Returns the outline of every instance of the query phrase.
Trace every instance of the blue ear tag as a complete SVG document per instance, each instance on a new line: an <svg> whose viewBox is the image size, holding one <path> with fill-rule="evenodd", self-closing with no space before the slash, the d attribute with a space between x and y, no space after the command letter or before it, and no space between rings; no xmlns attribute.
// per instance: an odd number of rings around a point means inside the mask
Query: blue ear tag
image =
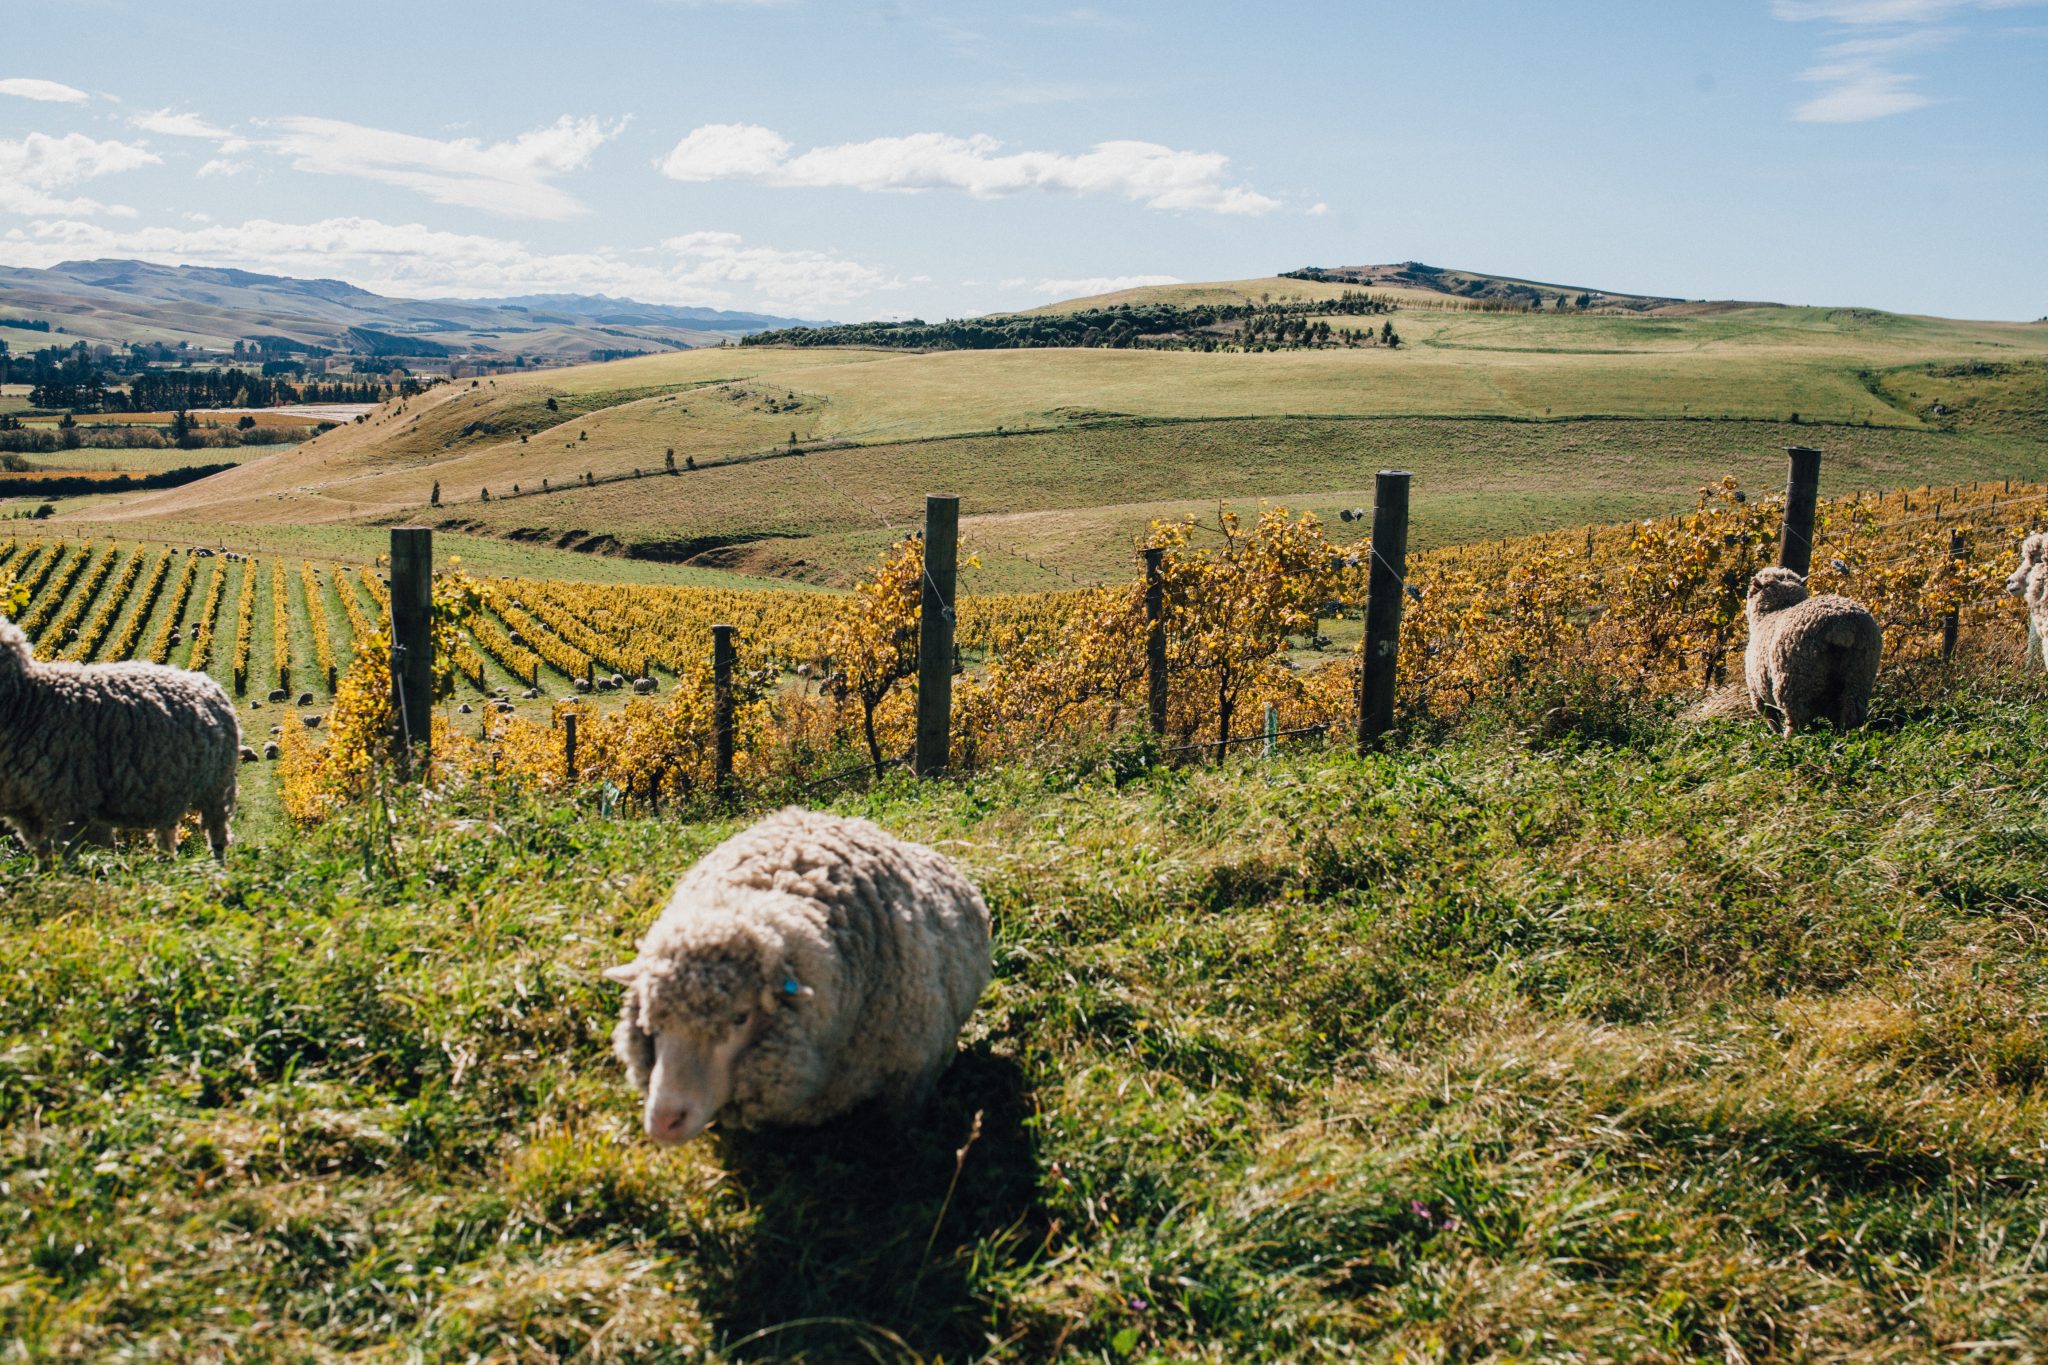
<svg viewBox="0 0 2048 1365"><path fill-rule="evenodd" d="M782 983L781 990L785 996L794 997L800 995L801 987L797 980L792 977L786 977Z"/></svg>

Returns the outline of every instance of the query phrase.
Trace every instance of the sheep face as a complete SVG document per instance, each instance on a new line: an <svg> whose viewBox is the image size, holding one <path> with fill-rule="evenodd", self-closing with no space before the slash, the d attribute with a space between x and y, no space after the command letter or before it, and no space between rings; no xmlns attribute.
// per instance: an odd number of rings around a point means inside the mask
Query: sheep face
<svg viewBox="0 0 2048 1365"><path fill-rule="evenodd" d="M1773 567L1759 571L1754 577L1748 591L1747 600L1748 615L1753 623L1758 616L1782 610L1806 600L1808 592L1804 578L1792 570L1780 567Z"/></svg>
<svg viewBox="0 0 2048 1365"><path fill-rule="evenodd" d="M2018 595L2026 592L2029 579L2036 568L2048 567L2048 532L2032 534L2026 538L2022 545L2019 565L2004 585L2007 593Z"/></svg>
<svg viewBox="0 0 2048 1365"><path fill-rule="evenodd" d="M649 1137L662 1145L679 1145L701 1134L733 1097L736 1071L751 1048L776 1027L780 1013L812 994L784 969L764 974L759 955L733 944L736 951L702 951L677 961L641 960L608 969L606 976L627 986L627 996L614 1037L614 1048L635 1086L645 1092L643 1123Z"/></svg>

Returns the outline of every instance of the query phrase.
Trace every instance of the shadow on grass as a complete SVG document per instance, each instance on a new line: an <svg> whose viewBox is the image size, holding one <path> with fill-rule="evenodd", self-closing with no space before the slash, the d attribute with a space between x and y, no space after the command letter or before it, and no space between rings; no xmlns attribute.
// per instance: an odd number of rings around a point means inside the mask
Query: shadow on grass
<svg viewBox="0 0 2048 1365"><path fill-rule="evenodd" d="M977 1290L976 1276L1031 1257L1046 1237L1047 1218L1039 1203L1039 1173L1022 1066L983 1044L958 1056L926 1112L901 1133L879 1116L862 1114L814 1131L728 1135L723 1141L725 1163L757 1214L748 1250L720 1285L706 1287L702 1302L731 1353L742 1358L824 1361L976 1358L989 1350L994 1314Z"/></svg>

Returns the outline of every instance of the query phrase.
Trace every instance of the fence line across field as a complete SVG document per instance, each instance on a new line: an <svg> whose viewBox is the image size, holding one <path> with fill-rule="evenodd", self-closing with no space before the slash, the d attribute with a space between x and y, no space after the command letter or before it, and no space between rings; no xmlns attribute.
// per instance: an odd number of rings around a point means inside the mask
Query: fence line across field
<svg viewBox="0 0 2048 1365"><path fill-rule="evenodd" d="M962 543L957 496L933 493L927 497L919 582L915 743L903 758L849 765L797 786L798 795L906 763L920 779L947 772L952 744L951 683L958 666L956 649L957 553ZM1359 750L1380 744L1393 728L1404 600L1423 596L1408 576L1406 551L1410 473L1383 469L1376 478L1372 529L1366 555L1367 587L1356 694ZM423 528L397 528L392 535L391 605L394 750L423 769L427 738L419 721L432 700L431 535ZM1778 536L1778 563L1804 572L1819 549L1841 544L1840 535L1817 535L1820 451L1793 446ZM1146 724L1155 735L1165 735L1171 686L1163 550L1154 547L1141 554L1145 639ZM738 655L739 630L726 622L712 626L714 789L721 806L739 800L733 778L734 724L733 672ZM1985 515L2048 501L2048 492L2010 496L2010 481L1994 505L1980 502L1887 522L1852 525L1849 530L1875 531L1944 520L1952 525L1946 556L1959 562L1965 557L1965 531L2006 530L1978 524ZM1263 731L1168 746L1164 753L1225 752L1236 746L1329 733L1325 723L1279 729L1270 705ZM1946 662L1955 652L1961 614L1997 605L2000 595L1975 596L1950 605L1939 617L1940 655ZM807 462L848 506L862 508L891 536L907 536L888 516L842 488L819 464ZM578 721L571 713L563 724L564 777L577 780ZM1939 556L1929 547L1863 560L1864 567Z"/></svg>

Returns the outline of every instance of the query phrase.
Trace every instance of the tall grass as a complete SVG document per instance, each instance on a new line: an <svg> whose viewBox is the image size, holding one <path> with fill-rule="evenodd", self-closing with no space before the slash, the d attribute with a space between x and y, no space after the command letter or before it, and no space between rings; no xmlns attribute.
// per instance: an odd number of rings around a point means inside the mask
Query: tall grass
<svg viewBox="0 0 2048 1365"><path fill-rule="evenodd" d="M2048 958L2048 686L1986 680L1929 709L1883 708L1867 733L1777 741L1750 722L1685 723L1649 709L1614 718L1603 743L1478 721L1444 747L1360 758L1314 749L1223 769L1132 771L1119 757L846 798L844 808L946 849L980 880L997 915L997 977L928 1116L901 1138L860 1120L811 1134L712 1139L671 1154L646 1145L605 1043L616 998L597 972L629 949L678 871L731 827L612 819L477 788L344 813L311 834L234 851L226 869L102 853L53 878L15 857L0 872L0 1335L29 1357L577 1359L1568 1359L2023 1358L2048 1335Z"/></svg>

